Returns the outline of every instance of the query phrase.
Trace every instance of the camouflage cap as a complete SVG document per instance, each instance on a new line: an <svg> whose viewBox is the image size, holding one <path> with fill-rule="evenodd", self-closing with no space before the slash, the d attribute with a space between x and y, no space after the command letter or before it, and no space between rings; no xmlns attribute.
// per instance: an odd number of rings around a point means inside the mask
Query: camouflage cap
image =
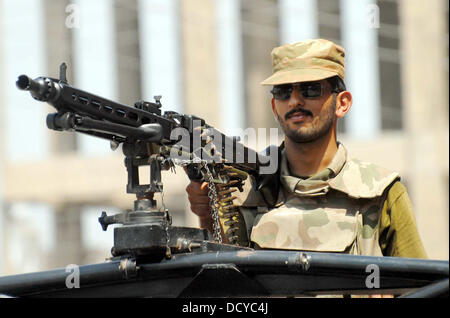
<svg viewBox="0 0 450 318"><path fill-rule="evenodd" d="M316 81L338 75L343 81L345 74L345 50L340 46L328 40L322 39L313 39L281 46L273 49L271 54L273 63L273 74L261 83L263 85L276 85L308 81Z"/></svg>

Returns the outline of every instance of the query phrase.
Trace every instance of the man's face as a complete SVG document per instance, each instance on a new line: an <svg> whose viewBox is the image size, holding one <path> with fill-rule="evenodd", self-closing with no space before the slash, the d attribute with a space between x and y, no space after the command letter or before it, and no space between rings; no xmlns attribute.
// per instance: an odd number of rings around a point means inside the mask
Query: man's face
<svg viewBox="0 0 450 318"><path fill-rule="evenodd" d="M336 95L332 93L332 88L328 81L324 80L314 83L320 83L322 91L321 95L317 97L305 97L296 84L289 97L285 99L272 99L272 107L274 114L277 118L287 138L297 143L305 143L314 141L331 132L334 126L335 119L336 99Z"/></svg>

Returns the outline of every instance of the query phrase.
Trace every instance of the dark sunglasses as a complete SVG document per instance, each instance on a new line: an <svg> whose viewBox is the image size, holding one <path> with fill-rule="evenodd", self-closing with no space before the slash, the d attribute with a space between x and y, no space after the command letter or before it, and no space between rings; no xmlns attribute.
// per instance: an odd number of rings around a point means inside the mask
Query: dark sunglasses
<svg viewBox="0 0 450 318"><path fill-rule="evenodd" d="M284 100L289 99L294 88L294 87L298 87L301 93L304 98L316 98L322 96L323 86L321 82L303 82L299 83L291 84L286 84L278 85L274 86L271 92L273 95L274 99L279 100Z"/></svg>

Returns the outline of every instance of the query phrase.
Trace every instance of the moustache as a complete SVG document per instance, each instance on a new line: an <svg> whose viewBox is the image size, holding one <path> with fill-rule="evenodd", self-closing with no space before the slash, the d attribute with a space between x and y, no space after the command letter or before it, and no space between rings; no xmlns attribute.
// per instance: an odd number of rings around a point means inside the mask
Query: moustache
<svg viewBox="0 0 450 318"><path fill-rule="evenodd" d="M313 116L312 112L308 110L304 109L294 109L285 114L285 120L286 120L292 116L293 114L297 113L301 113L308 116Z"/></svg>

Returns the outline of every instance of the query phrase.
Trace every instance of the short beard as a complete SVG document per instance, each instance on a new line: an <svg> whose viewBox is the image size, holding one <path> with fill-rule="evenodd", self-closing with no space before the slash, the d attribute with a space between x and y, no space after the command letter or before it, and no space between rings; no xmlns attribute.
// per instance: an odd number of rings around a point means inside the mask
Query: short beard
<svg viewBox="0 0 450 318"><path fill-rule="evenodd" d="M287 137L295 143L306 143L314 141L322 137L328 133L332 129L335 117L336 101L336 94L333 94L333 101L332 105L321 117L318 126L312 127L302 132L302 131L290 129L281 118L277 112L277 117L281 127Z"/></svg>

